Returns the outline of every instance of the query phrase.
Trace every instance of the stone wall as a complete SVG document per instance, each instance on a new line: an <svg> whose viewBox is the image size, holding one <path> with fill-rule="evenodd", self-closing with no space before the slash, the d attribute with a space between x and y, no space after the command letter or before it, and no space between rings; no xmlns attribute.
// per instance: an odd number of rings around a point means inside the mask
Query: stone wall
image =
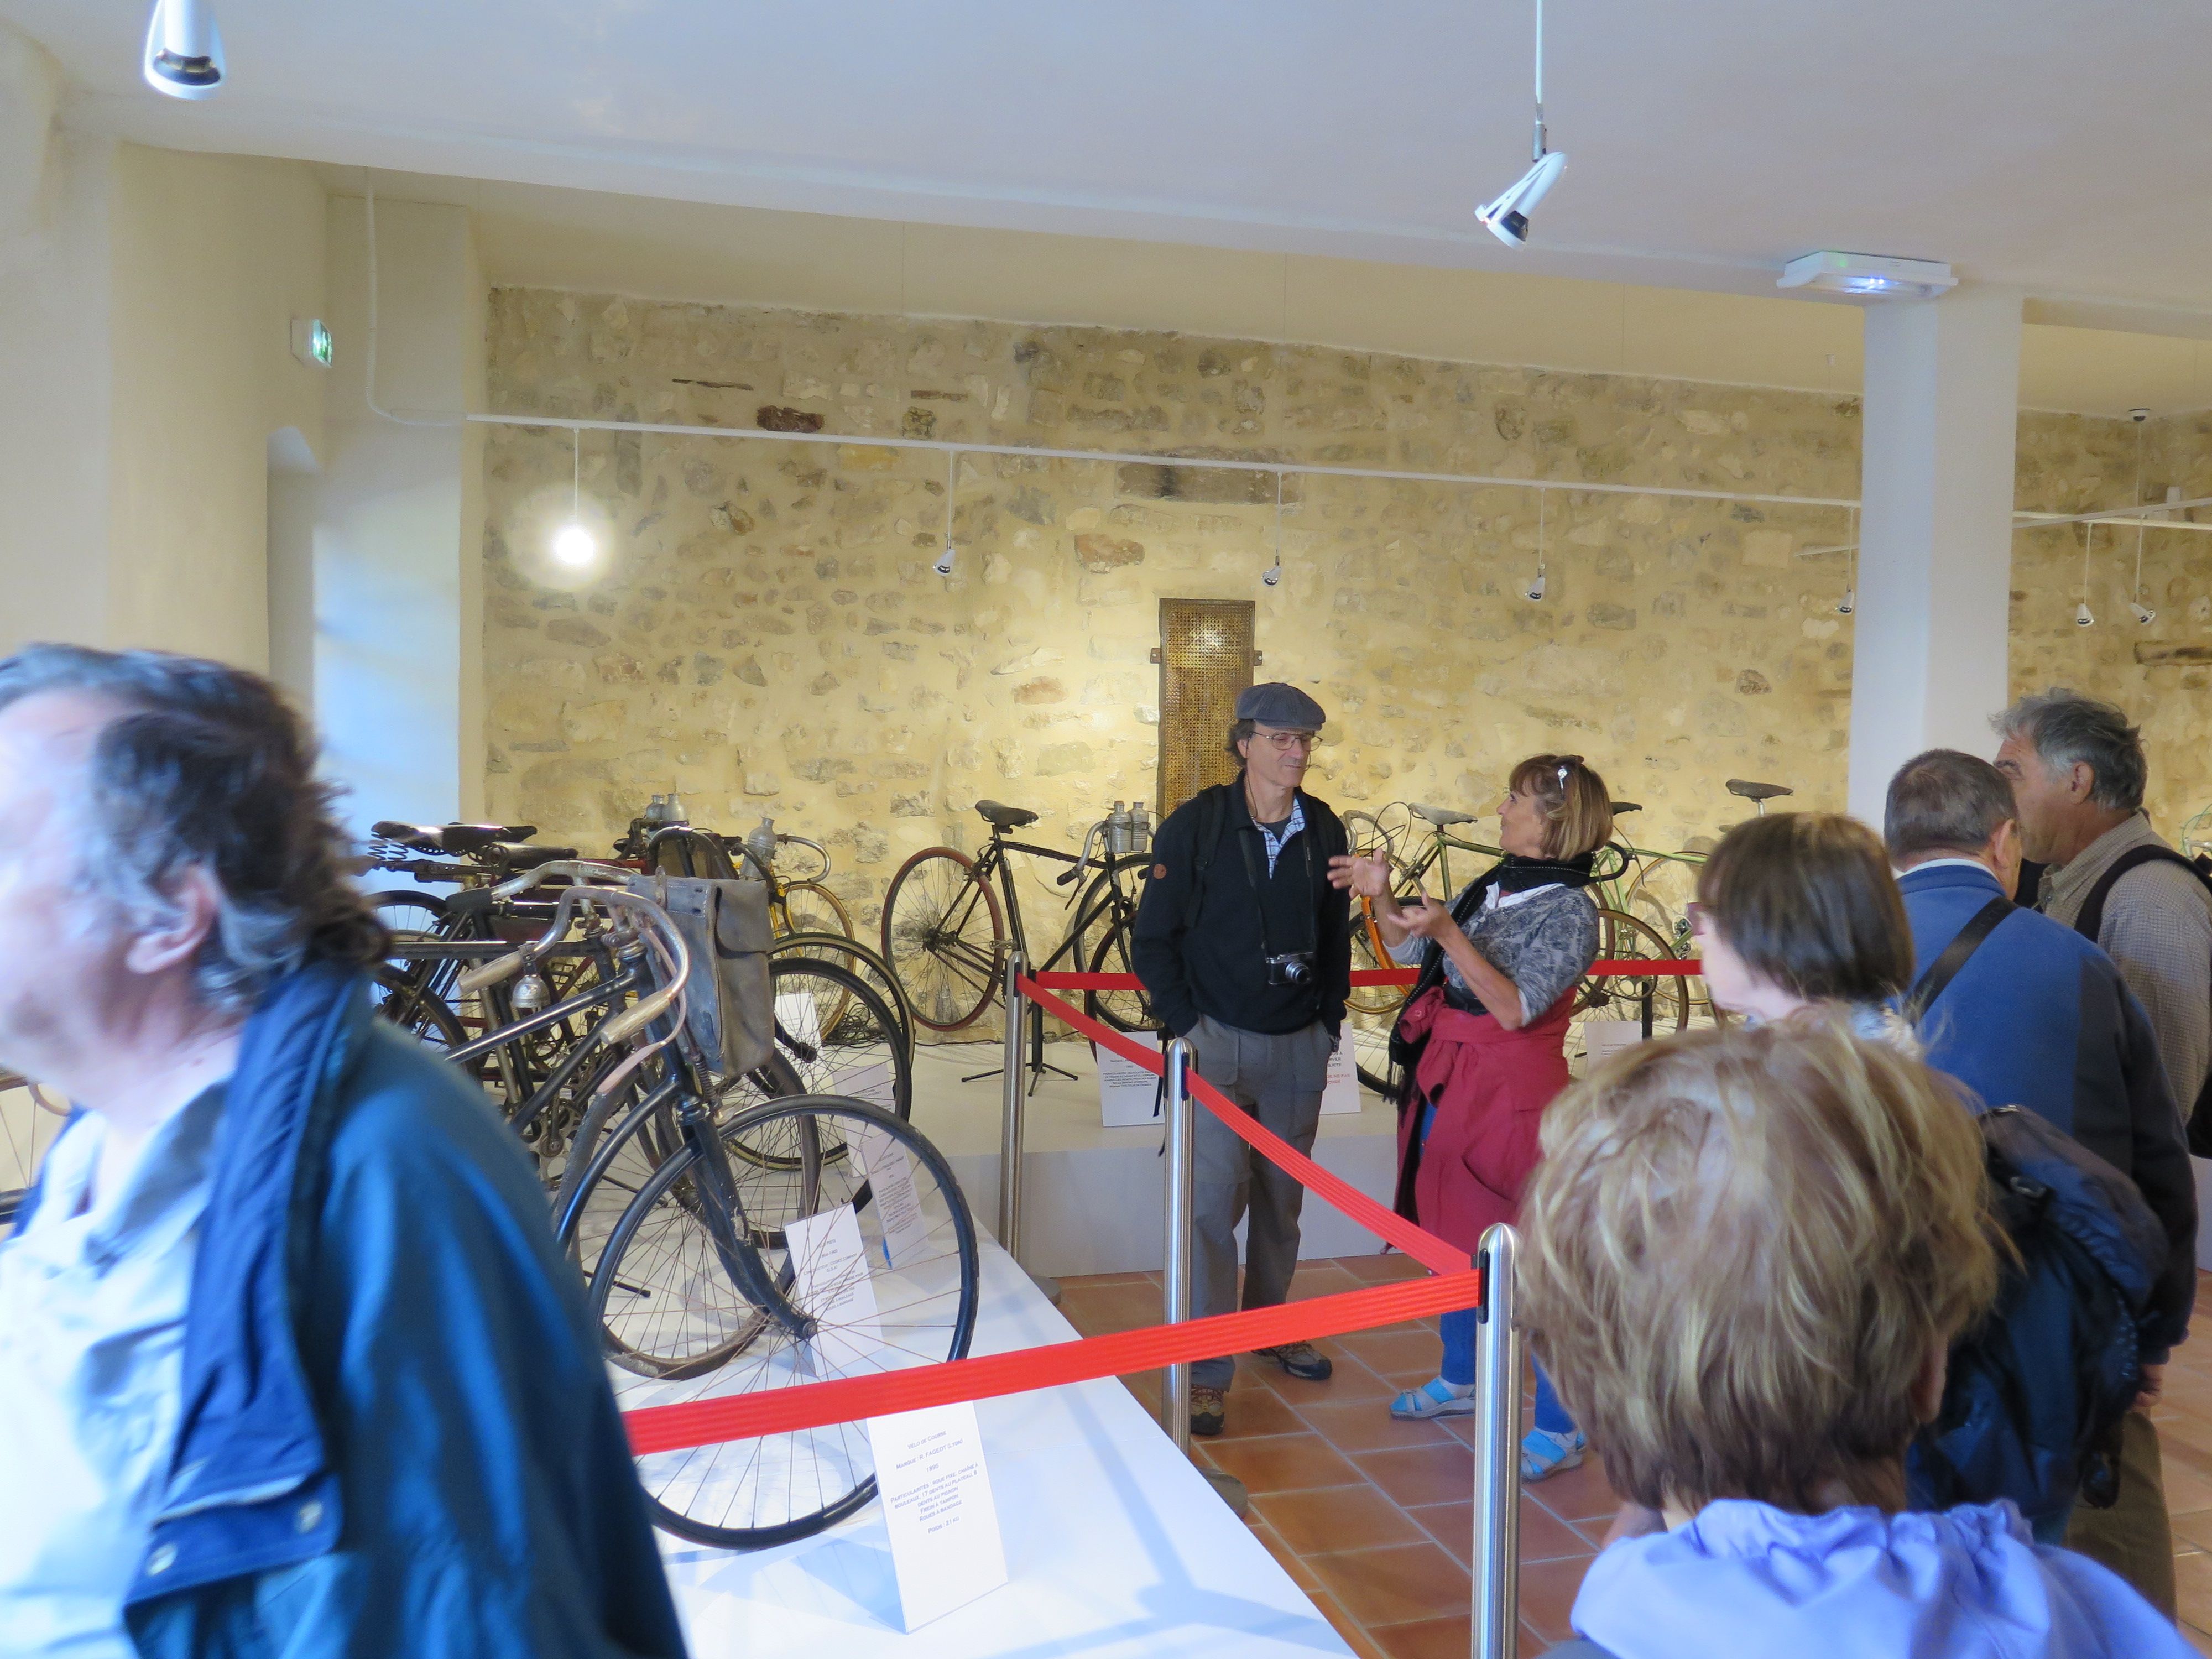
<svg viewBox="0 0 2212 1659"><path fill-rule="evenodd" d="M1550 491L1291 477L1279 520L1283 581L1262 585L1279 531L1269 476L1025 458L963 457L954 484L955 574L933 574L946 513L944 456L860 446L585 433L580 498L610 557L583 578L559 570L547 544L571 511L572 441L565 432L497 428L486 452L489 810L603 847L655 791L680 788L698 822L742 830L765 813L835 848L841 888L867 920L899 860L926 845L980 840L971 802L987 795L1043 812L1036 836L1070 848L1115 799L1152 799L1158 739L1157 599L1252 599L1267 677L1305 684L1332 714L1314 787L1341 806L1414 799L1487 811L1512 761L1537 749L1580 750L1644 811L1631 826L1647 844L1672 847L1742 816L1722 781L1741 775L1795 785L1797 805L1843 805L1852 622L1836 613L1848 560L1802 551L1846 539L1843 512L1576 489L1590 483L1844 497L1856 495L1858 413L1855 400L1751 388L1493 368L1167 334L729 309L513 289L492 296L490 405L502 412L1205 454L1544 479ZM2102 423L2027 418L2022 496L2113 489ZM2040 596L2019 601L2017 663L2067 647L2127 653L2117 620L2078 641ZM1545 599L1526 600L1540 537L1549 570ZM2100 654L2081 678L2106 684L2113 667Z"/></svg>

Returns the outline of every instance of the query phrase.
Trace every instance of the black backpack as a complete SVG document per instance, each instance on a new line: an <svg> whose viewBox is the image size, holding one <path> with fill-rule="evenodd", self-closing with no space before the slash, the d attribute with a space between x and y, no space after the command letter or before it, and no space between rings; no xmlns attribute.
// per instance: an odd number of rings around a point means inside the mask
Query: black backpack
<svg viewBox="0 0 2212 1659"><path fill-rule="evenodd" d="M1907 1454L1908 1499L1914 1509L1943 1509L2008 1497L2032 1522L2060 1514L2076 1497L2093 1508L2108 1508L2118 1499L2120 1426L2141 1388L2142 1334L2167 1250L2165 1235L2130 1179L2038 1115L2008 1104L1978 1115L1996 1213L2014 1255L2002 1263L1999 1298L1984 1322L1954 1342L1940 1414L1917 1436ZM2012 905L2000 897L1977 914L1914 988L1905 1007L1916 1024Z"/></svg>
<svg viewBox="0 0 2212 1659"><path fill-rule="evenodd" d="M2189 871L2212 894L2212 859L2201 854L2193 859L2164 845L2141 845L2124 852L2093 886L2075 923L2075 931L2094 944L2099 942L2103 914L2110 891L2122 876L2148 862L2172 862ZM2186 1129L2189 1151L2197 1157L2212 1157L2212 1072L2209 1072L2193 1102L2189 1104Z"/></svg>

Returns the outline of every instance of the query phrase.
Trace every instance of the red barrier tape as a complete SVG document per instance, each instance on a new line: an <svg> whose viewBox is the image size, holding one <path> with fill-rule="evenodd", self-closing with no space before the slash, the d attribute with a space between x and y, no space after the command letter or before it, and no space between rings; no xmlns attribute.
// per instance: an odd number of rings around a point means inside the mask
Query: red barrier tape
<svg viewBox="0 0 2212 1659"><path fill-rule="evenodd" d="M1437 1277L1397 1281L1356 1291L1001 1354L692 1403L643 1408L623 1414L633 1451L641 1455L727 1441L748 1439L960 1401L991 1398L1371 1328L1480 1304L1483 1296L1480 1271L1467 1270Z"/></svg>
<svg viewBox="0 0 2212 1659"><path fill-rule="evenodd" d="M1192 1095L1261 1155L1363 1227L1382 1237L1437 1273L1464 1272L1470 1264L1467 1255L1384 1207L1300 1152L1227 1098L1193 1068L1187 1073ZM1026 976L1021 981L1022 992L1092 1041L1158 1076L1165 1068L1163 1054L1091 1019Z"/></svg>
<svg viewBox="0 0 2212 1659"><path fill-rule="evenodd" d="M1435 1277L1380 1285L1370 1289L997 1355L752 1394L630 1411L623 1420L636 1455L787 1432L963 1401L990 1398L1363 1329L1480 1304L1483 1279L1466 1254L1376 1203L1264 1127L1192 1069L1188 1074L1192 1094L1254 1148L1358 1223L1431 1269ZM1029 977L1020 988L1081 1033L1158 1076L1164 1071L1164 1055L1085 1017ZM1103 980L1120 989L1124 975L1053 975L1051 981Z"/></svg>
<svg viewBox="0 0 2212 1659"><path fill-rule="evenodd" d="M1698 959L1597 959L1588 970L1589 977L1619 977L1696 976L1703 971ZM1030 978L1040 988L1077 990L1128 990L1142 988L1134 974L1082 972L1040 972ZM1418 975L1411 967L1353 970L1349 980L1353 987L1394 985L1411 987Z"/></svg>

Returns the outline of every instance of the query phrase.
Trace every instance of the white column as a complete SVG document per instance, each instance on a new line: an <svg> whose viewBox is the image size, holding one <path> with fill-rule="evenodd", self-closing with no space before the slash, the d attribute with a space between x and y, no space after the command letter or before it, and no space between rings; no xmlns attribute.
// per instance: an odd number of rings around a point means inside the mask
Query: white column
<svg viewBox="0 0 2212 1659"><path fill-rule="evenodd" d="M329 458L318 483L313 543L313 705L324 745L324 772L349 790L341 811L356 830L381 817L433 823L477 815L482 804L481 428L449 418L482 406L485 293L467 210L380 198L377 206L379 331L375 392L379 407L418 425L375 415L368 404L368 249L363 199L331 201L328 278L335 355L325 416Z"/></svg>
<svg viewBox="0 0 2212 1659"><path fill-rule="evenodd" d="M1878 829L1888 781L1903 761L1931 746L1985 753L1993 748L1987 718L2007 702L2008 610L2021 309L2018 291L1963 287L1937 300L1878 302L1866 311L1861 543L1858 563L1848 793L1849 811Z"/></svg>

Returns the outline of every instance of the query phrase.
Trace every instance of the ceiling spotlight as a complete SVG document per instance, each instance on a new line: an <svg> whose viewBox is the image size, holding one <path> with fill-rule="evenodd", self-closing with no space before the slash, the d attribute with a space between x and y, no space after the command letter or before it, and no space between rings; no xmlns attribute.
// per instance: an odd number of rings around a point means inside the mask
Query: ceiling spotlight
<svg viewBox="0 0 2212 1659"><path fill-rule="evenodd" d="M221 39L209 0L156 0L151 11L143 57L143 76L152 88L170 97L197 100L212 97L225 81L227 71Z"/></svg>
<svg viewBox="0 0 2212 1659"><path fill-rule="evenodd" d="M552 540L551 548L554 557L562 564L574 568L587 567L597 556L596 539L582 524L572 521L558 529Z"/></svg>
<svg viewBox="0 0 2212 1659"><path fill-rule="evenodd" d="M2085 628L2094 625L2094 617L2086 599L2077 605L2074 617L2075 626Z"/></svg>
<svg viewBox="0 0 2212 1659"><path fill-rule="evenodd" d="M2156 611L2142 605L2139 599L2130 602L2129 608L2135 621L2140 625L2148 625L2155 620Z"/></svg>
<svg viewBox="0 0 2212 1659"><path fill-rule="evenodd" d="M1529 229L1528 216L1555 183L1567 160L1564 153L1548 151L1543 111L1543 30L1542 0L1535 0L1534 109L1532 165L1523 175L1500 195L1476 210L1477 221L1509 246L1519 247L1526 244Z"/></svg>
<svg viewBox="0 0 2212 1659"><path fill-rule="evenodd" d="M1847 616L1853 614L1856 609L1855 596L1855 588L1847 588L1845 592L1835 607L1837 614Z"/></svg>
<svg viewBox="0 0 2212 1659"><path fill-rule="evenodd" d="M1822 250L1802 256L1787 263L1777 285L1785 289L1803 287L1869 298L1894 297L1933 298L1957 285L1948 263Z"/></svg>
<svg viewBox="0 0 2212 1659"><path fill-rule="evenodd" d="M945 540L942 552L932 568L939 575L949 577L954 574L956 557L955 545L952 538L948 534Z"/></svg>

